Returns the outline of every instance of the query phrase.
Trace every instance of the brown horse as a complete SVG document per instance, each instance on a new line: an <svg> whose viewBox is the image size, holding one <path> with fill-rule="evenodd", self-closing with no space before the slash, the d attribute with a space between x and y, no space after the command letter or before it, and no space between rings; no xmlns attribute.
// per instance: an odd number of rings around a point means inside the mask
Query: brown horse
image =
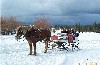
<svg viewBox="0 0 100 65"><path fill-rule="evenodd" d="M30 29L32 30L26 30L24 26L23 28L22 26L21 31L23 31L23 33L20 33L18 28L16 35L17 36L15 36L17 40L22 38L20 38L23 34L25 38L27 41L28 41L30 49L30 51L29 55L32 55L32 43L34 47L34 55L36 55L36 43L39 41L44 40L45 44L45 48L44 53L48 52L47 51L48 45L48 41L50 41L50 38L51 34L50 30L44 29L40 29L40 30L32 28Z"/></svg>

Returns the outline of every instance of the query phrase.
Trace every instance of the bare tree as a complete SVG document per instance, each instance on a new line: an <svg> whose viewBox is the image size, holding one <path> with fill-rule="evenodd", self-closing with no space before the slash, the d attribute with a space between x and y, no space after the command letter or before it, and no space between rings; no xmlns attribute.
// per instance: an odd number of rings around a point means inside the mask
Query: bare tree
<svg viewBox="0 0 100 65"><path fill-rule="evenodd" d="M7 25L9 29L9 30L14 29L19 26L22 25L23 25L23 23L15 19L17 18L14 17L9 17L7 21Z"/></svg>
<svg viewBox="0 0 100 65"><path fill-rule="evenodd" d="M46 19L37 19L33 25L35 26L33 27L40 29L40 28L47 29L51 29L51 27L52 27L50 23L48 23Z"/></svg>
<svg viewBox="0 0 100 65"><path fill-rule="evenodd" d="M17 18L10 16L12 17L1 17L1 31L6 32L11 31L15 31L15 30L19 25L23 25L23 23L17 20L15 19Z"/></svg>

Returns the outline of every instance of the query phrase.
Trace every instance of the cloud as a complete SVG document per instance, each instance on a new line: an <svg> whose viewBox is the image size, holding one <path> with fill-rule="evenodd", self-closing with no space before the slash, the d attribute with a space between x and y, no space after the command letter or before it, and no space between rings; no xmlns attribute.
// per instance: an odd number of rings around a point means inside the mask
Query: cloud
<svg viewBox="0 0 100 65"><path fill-rule="evenodd" d="M84 21L82 20L86 18L84 17L90 17L88 18L94 17L94 14L96 18L97 16L97 18L94 19L97 20L98 16L100 17L100 0L13 0L5 1L7 0L2 0L1 3L1 15L4 16L11 16L22 17L20 18L19 19L23 18L22 19L24 20L26 17L29 18L28 20L32 18L35 18L33 19L40 17L45 17L52 21L55 21L57 24L58 20L60 24L61 23L60 21L66 22L66 21L68 22L69 20L71 24L72 23L75 21ZM88 16L89 15L91 16ZM82 18L83 17L85 18Z"/></svg>

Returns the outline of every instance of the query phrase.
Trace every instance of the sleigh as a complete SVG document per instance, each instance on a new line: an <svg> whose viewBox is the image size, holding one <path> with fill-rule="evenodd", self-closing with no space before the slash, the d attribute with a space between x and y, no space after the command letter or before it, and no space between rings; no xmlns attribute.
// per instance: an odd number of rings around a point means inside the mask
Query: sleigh
<svg viewBox="0 0 100 65"><path fill-rule="evenodd" d="M57 46L57 48L59 48L61 50L65 50L69 51L70 47L71 48L73 52L75 48L76 50L76 48L79 49L79 42L78 37L74 37L73 42L72 41L69 46L69 42L68 37L65 33L59 33L56 35L52 35L51 38L51 42L52 40L53 44L51 44L53 50L53 47Z"/></svg>

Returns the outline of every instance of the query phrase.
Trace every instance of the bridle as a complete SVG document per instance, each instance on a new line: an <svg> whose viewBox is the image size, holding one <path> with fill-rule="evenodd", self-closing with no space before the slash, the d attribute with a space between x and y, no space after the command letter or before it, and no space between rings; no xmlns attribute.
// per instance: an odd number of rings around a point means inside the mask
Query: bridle
<svg viewBox="0 0 100 65"><path fill-rule="evenodd" d="M23 34L23 30L17 30L16 32L16 36L14 37L18 40L17 41L22 38L21 37Z"/></svg>

